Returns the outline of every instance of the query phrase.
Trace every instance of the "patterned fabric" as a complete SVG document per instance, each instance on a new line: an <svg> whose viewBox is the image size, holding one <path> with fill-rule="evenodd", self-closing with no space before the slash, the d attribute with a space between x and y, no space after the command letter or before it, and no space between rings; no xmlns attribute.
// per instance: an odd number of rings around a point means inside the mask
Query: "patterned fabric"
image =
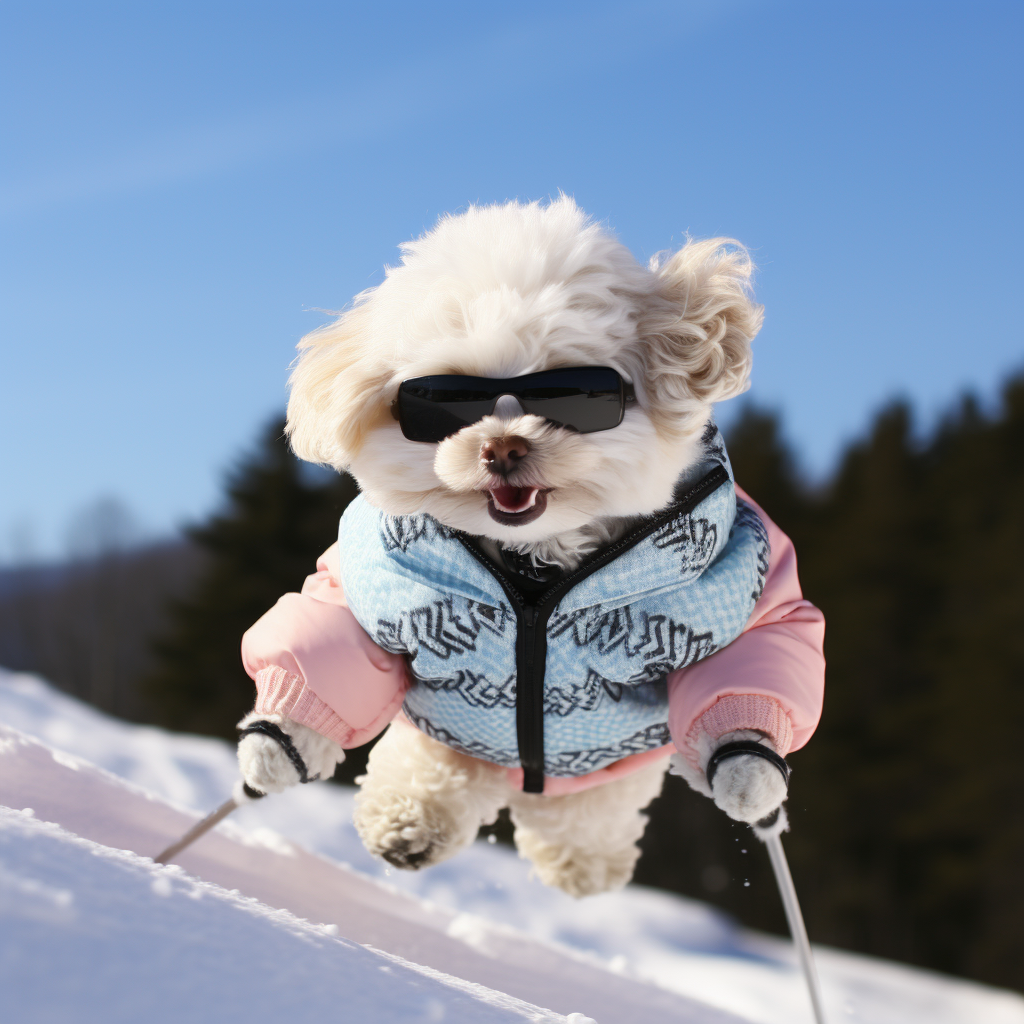
<svg viewBox="0 0 1024 1024"><path fill-rule="evenodd" d="M706 459L687 483L692 483L720 463L730 478L689 512L672 518L564 594L549 619L543 693L545 774L573 777L594 771L622 758L669 743L666 676L708 656L740 635L764 586L770 555L767 532L754 510L736 498L728 457L716 430L706 437ZM406 655L414 682L403 705L408 720L429 735L460 751L510 768L519 766L516 724L516 614L497 579L468 552L455 533L427 515L393 517L380 511L360 497L350 504L340 522L339 543L347 603L360 624L383 649Z"/></svg>

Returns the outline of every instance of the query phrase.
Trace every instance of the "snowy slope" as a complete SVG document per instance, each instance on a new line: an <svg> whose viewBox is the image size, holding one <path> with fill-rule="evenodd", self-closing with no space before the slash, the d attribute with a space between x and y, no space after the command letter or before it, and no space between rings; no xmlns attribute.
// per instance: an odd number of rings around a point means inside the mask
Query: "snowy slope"
<svg viewBox="0 0 1024 1024"><path fill-rule="evenodd" d="M330 1019L378 1022L446 1021L463 1023L564 1022L566 1018L478 986L461 982L337 937L337 926L319 926L191 877L174 865L163 868L132 853L98 845L20 812L0 807L0 972L5 1020L161 1024L189 1020L235 1022Z"/></svg>
<svg viewBox="0 0 1024 1024"><path fill-rule="evenodd" d="M737 1018L684 997L616 975L571 954L507 929L466 927L466 920L454 911L430 904L294 846L276 834L217 831L180 854L179 863L189 875L253 898L268 908L279 908L316 925L334 926L341 937L400 956L406 961L566 1015L579 1011L600 1014L602 1024L625 1024L639 1018L656 1017L694 1024L737 1024ZM27 804L39 819L59 823L69 832L115 850L156 851L181 834L194 820L139 787L0 724L0 802L14 808ZM17 972L3 991L9 999L12 986L31 1001L35 989L25 990ZM75 962L75 975L89 976L95 969L88 959ZM41 940L33 958L48 961L50 944ZM139 956L164 958L160 948L153 952L143 943ZM15 928L9 940L11 947L24 948ZM176 950L168 958L176 964Z"/></svg>
<svg viewBox="0 0 1024 1024"><path fill-rule="evenodd" d="M621 998L638 1011L643 1003L666 1019L740 1019L771 1024L810 1020L803 985L790 960L788 944L738 930L725 916L702 904L635 887L579 903L529 880L527 866L507 850L480 843L456 860L419 874L393 873L386 879L394 900L400 898L395 886L420 897L420 903L388 906L387 914L421 916L416 925L437 929L443 940L459 942L460 955L434 940L429 947L434 967L509 992L544 1006L556 1005L543 969L557 962L566 993L604 992L597 1005L610 1007ZM224 800L236 775L232 749L217 741L141 728L110 719L29 677L0 673L0 721L128 779L176 806L204 813ZM828 950L817 951L831 1018L843 1022L958 1024L1024 1024L1024 1001L1013 995L924 972ZM351 794L339 787L311 785L242 809L204 843L211 852L217 844L242 839L252 851L295 851L282 837L356 869L360 874L383 881L389 871L365 855L351 826ZM386 948L423 964L430 958L400 947L414 930L409 924ZM200 870L182 857L189 870L212 882L217 869L207 864ZM519 965L514 975L500 974L502 960ZM559 1001L563 1014L585 1006ZM672 1007L656 1005L663 998L684 1000ZM60 890L61 886L42 876L38 884ZM90 822L84 817L75 831L86 832ZM694 1000L707 1008L695 1017ZM386 892L368 878L362 884ZM6 892L5 876L0 875L0 893ZM368 942L346 929L342 934ZM256 890L231 883L249 894Z"/></svg>

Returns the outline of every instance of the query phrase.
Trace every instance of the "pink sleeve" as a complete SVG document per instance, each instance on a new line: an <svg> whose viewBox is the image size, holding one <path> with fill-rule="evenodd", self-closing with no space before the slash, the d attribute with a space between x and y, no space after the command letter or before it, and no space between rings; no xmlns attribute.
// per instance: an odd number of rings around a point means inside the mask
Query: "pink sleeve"
<svg viewBox="0 0 1024 1024"><path fill-rule="evenodd" d="M796 555L792 542L738 486L736 495L752 505L767 528L772 549L766 584L742 635L711 657L669 676L669 723L674 745L699 770L697 740L701 732L716 737L737 729L755 729L771 737L782 756L805 745L820 719L824 684L824 617L818 609L803 598L797 574Z"/></svg>
<svg viewBox="0 0 1024 1024"><path fill-rule="evenodd" d="M300 593L287 593L242 636L242 657L245 669L257 684L256 711L263 714L281 714L310 727L346 747L359 746L375 736L392 720L401 706L408 683L404 659L377 646L359 624L346 605L338 571L337 544L318 559L316 574L307 577Z"/></svg>

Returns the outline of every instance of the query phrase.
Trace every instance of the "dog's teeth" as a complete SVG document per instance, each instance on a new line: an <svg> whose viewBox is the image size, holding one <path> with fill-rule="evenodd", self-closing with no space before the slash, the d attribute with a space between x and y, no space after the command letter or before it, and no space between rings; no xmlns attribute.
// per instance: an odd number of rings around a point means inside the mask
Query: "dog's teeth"
<svg viewBox="0 0 1024 1024"><path fill-rule="evenodd" d="M511 507L502 502L494 491L491 491L491 498L496 508L501 511L516 514L524 512L536 505L537 500L539 493L539 488L530 488L528 498L525 504L519 505L516 507Z"/></svg>

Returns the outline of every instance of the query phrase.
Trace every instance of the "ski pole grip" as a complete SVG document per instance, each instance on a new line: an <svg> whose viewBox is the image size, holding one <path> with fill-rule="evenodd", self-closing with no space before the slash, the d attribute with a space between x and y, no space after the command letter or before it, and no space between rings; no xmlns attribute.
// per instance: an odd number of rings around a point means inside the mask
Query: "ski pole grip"
<svg viewBox="0 0 1024 1024"><path fill-rule="evenodd" d="M708 787L712 786L714 777L721 762L734 757L750 754L771 762L781 773L788 789L791 770L785 759L774 751L760 743L750 740L741 740L724 744L714 751L708 761L705 771Z"/></svg>

